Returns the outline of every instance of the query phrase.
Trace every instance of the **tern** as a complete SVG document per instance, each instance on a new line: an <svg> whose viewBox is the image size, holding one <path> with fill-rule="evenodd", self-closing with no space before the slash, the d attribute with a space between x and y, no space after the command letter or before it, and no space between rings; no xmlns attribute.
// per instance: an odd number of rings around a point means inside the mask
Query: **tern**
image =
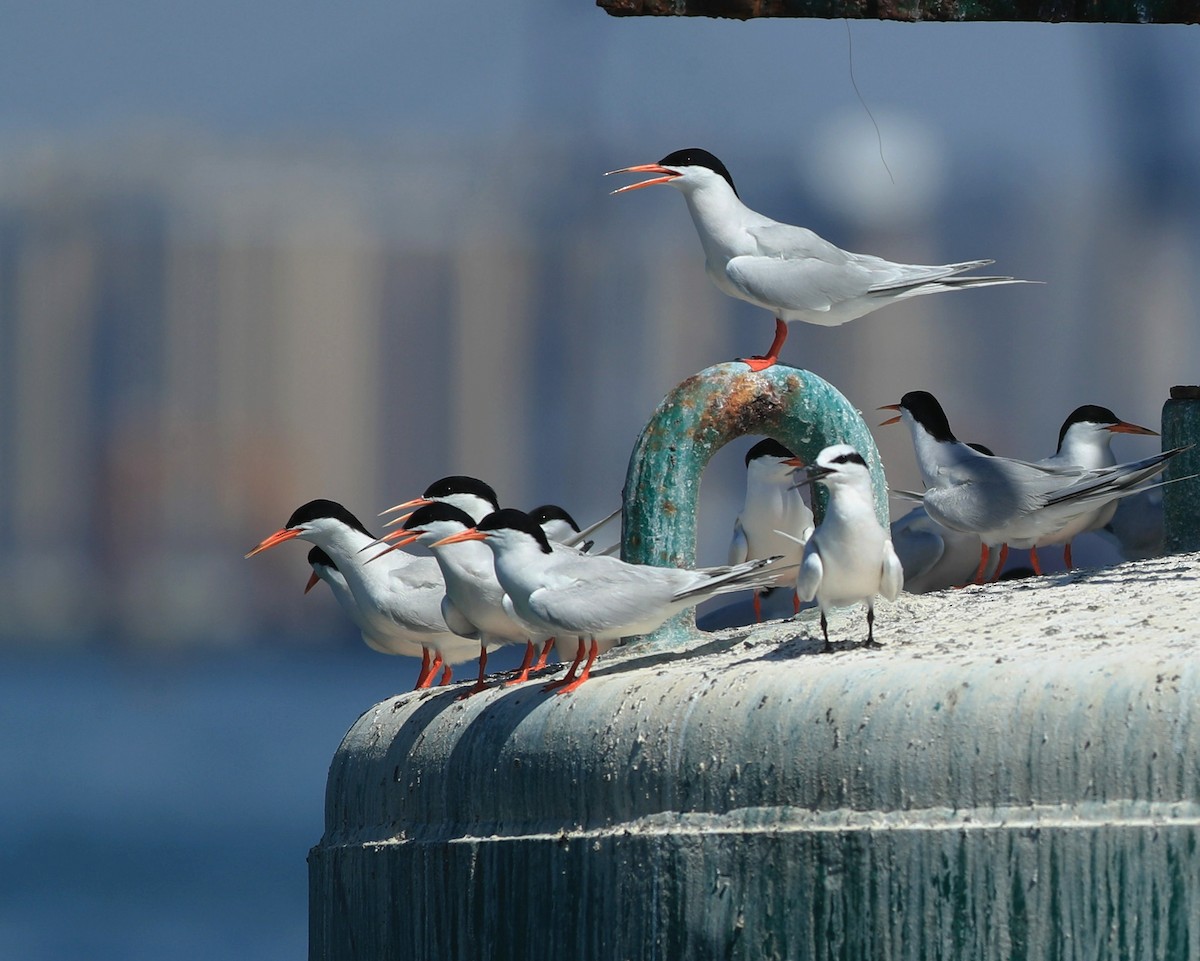
<svg viewBox="0 0 1200 961"><path fill-rule="evenodd" d="M735 566L694 570L631 564L612 557L554 550L539 525L524 512L503 508L473 527L435 543L433 548L467 540L483 540L494 551L496 575L507 596L506 606L515 616L549 634L573 636L590 640L589 656L581 674L557 688L561 694L575 690L588 679L601 642L652 631L669 618L717 594L765 586L775 581L777 557L757 559Z"/></svg>
<svg viewBox="0 0 1200 961"><path fill-rule="evenodd" d="M727 563L734 565L756 558L781 555L786 565L799 565L803 552L804 544L813 530L814 516L794 481L795 468L803 465L789 449L776 440L768 438L753 445L745 454L746 486L744 506L736 518ZM756 623L762 620L762 596L778 586L793 587L793 612L799 612L799 599L795 591L795 573L785 572L780 574L774 586L754 593L753 603Z"/></svg>
<svg viewBox="0 0 1200 961"><path fill-rule="evenodd" d="M435 559L396 552L384 563L368 564L360 552L376 540L353 513L336 501L318 498L299 507L284 526L244 555L248 558L292 539L304 539L322 549L348 587L354 603L354 613L347 609L369 647L382 653L409 654L423 650L422 670L416 686L427 688L440 665L445 664L442 684L452 679L452 665L474 657L474 645L451 633L440 612L440 600L446 591ZM431 662L430 651L438 655Z"/></svg>
<svg viewBox="0 0 1200 961"><path fill-rule="evenodd" d="M1028 282L1005 276L958 276L962 273L989 265L993 260L978 260L942 265L916 265L891 262L878 257L844 251L806 228L778 222L750 209L741 201L727 167L711 153L698 147L674 151L656 163L621 168L608 174L649 173L659 176L617 189L615 194L666 183L682 191L705 253L705 270L718 290L773 312L776 324L775 336L767 354L743 359L754 371L774 366L787 335L787 322L796 321L836 327L898 300L949 290Z"/></svg>
<svg viewBox="0 0 1200 961"><path fill-rule="evenodd" d="M1094 469L1116 466L1117 462L1111 448L1113 433L1122 433L1157 436L1157 431L1121 420L1108 408L1091 404L1078 407L1066 418L1060 430L1056 454L1036 462L1044 466L1072 466ZM1089 514L1078 517L1061 530L1037 546L1064 543L1064 562L1068 570L1072 568L1072 540L1078 535L1104 527L1112 520L1119 504L1115 500ZM1037 571L1036 546L1031 551L1031 559Z"/></svg>
<svg viewBox="0 0 1200 961"><path fill-rule="evenodd" d="M946 528L980 535L982 546L975 582L981 582L991 548L1000 550L999 572L1009 547L1032 548L1066 528L1072 521L1143 488L1143 483L1163 469L1167 461L1187 448L1175 448L1141 460L1093 470L1071 466L1050 466L981 454L955 438L940 403L926 391L907 392L899 403L879 408L900 412L883 423L905 422L910 429L919 470L928 488L923 494L898 493L921 501L931 517Z"/></svg>
<svg viewBox="0 0 1200 961"><path fill-rule="evenodd" d="M488 644L525 644L526 652L517 677L508 683L520 683L528 678L536 645L550 641L550 635L527 624L504 607L505 592L496 577L493 553L488 547L474 540L447 543L446 539L474 527L476 521L463 511L447 503L435 503L418 508L405 522L402 530L407 535L397 546L417 541L431 547L445 583L445 593L441 602L441 612L449 628L461 636L480 639L480 669L476 684L463 697L486 689L485 678Z"/></svg>
<svg viewBox="0 0 1200 961"><path fill-rule="evenodd" d="M380 516L407 510L411 510L434 503L447 503L459 508L478 521L500 507L494 488L483 481L468 475L451 475L439 479L428 486L421 496L396 505L382 512ZM388 526L403 524L407 515L388 521Z"/></svg>
<svg viewBox="0 0 1200 961"><path fill-rule="evenodd" d="M421 658L425 652L421 645L398 636L378 633L371 619L357 603L346 579L333 560L321 547L313 546L306 557L313 571L304 589L305 594L322 581L327 584L337 603L361 632L364 642L369 648L383 653L396 654Z"/></svg>
<svg viewBox="0 0 1200 961"><path fill-rule="evenodd" d="M894 549L904 569L904 591L916 594L942 590L969 583L975 575L981 552L981 541L977 534L950 530L930 518L923 505L918 505L889 526ZM992 457L992 450L978 444L970 444L975 450Z"/></svg>
<svg viewBox="0 0 1200 961"><path fill-rule="evenodd" d="M889 537L876 516L869 468L860 453L852 445L838 444L823 448L815 463L804 469L808 483L821 483L829 490L829 498L824 517L806 542L797 580L797 591L803 601L817 600L825 652L833 649L828 637L827 611L831 608L860 602L866 605L868 630L866 646L879 647L873 636L875 596L881 595L893 602L901 590L904 574Z"/></svg>

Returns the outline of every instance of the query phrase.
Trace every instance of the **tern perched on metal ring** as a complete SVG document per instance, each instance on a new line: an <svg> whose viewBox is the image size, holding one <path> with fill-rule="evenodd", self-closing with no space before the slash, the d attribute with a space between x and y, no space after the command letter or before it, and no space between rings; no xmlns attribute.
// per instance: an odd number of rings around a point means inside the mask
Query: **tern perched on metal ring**
<svg viewBox="0 0 1200 961"><path fill-rule="evenodd" d="M991 549L1000 548L1000 571L1008 547L1030 548L1064 529L1071 521L1143 488L1143 483L1163 469L1166 461L1187 448L1175 448L1142 460L1094 470L1077 467L1053 467L1001 457L983 455L956 439L939 402L926 391L907 392L899 403L879 408L900 412L883 423L888 424L903 420L910 429L918 466L928 489L922 494L895 492L921 501L931 517L943 526L981 536L981 557L975 580L979 584Z"/></svg>
<svg viewBox="0 0 1200 961"><path fill-rule="evenodd" d="M893 602L902 588L904 574L888 534L876 517L870 472L861 454L851 445L839 444L824 448L811 466L803 468L807 482L823 484L829 490L829 500L822 522L812 533L805 546L797 582L797 591L803 601L816 600L820 610L820 624L824 640L824 652L831 652L826 613L830 608L862 602L867 606L868 634L865 645L879 647L873 636L874 600L878 594Z"/></svg>
<svg viewBox="0 0 1200 961"><path fill-rule="evenodd" d="M660 175L616 190L614 194L667 183L683 193L704 251L706 272L718 289L730 296L772 311L776 320L776 335L766 355L742 359L755 371L775 365L787 334L787 321L797 321L826 326L839 326L895 301L949 290L1028 282L1005 276L956 276L990 264L993 260L978 260L942 265L919 265L896 263L874 256L845 251L806 228L777 222L743 205L725 164L701 147L673 151L657 163L620 168L607 174L648 173Z"/></svg>
<svg viewBox="0 0 1200 961"><path fill-rule="evenodd" d="M728 564L738 564L754 558L781 555L787 565L799 564L803 554L804 544L813 530L814 516L794 481L795 467L802 466L792 451L776 440L769 438L754 444L745 454L746 488L744 506L736 518L728 556ZM799 599L795 591L795 573L783 572L772 587L754 593L755 622L762 621L761 596L776 588L786 586L793 589L793 612L799 611Z"/></svg>
<svg viewBox="0 0 1200 961"><path fill-rule="evenodd" d="M292 539L304 539L321 548L334 564L350 590L358 616L348 610L368 646L383 653L408 654L424 649L421 674L416 687L428 687L441 664L446 666L441 683L447 683L452 677L451 665L474 658L475 645L451 633L440 613L440 601L446 590L435 560L396 551L385 563L369 564L362 550L376 541L354 514L337 502L321 498L304 504L293 513L286 525L245 554L247 558ZM438 656L431 661L430 649Z"/></svg>
<svg viewBox="0 0 1200 961"><path fill-rule="evenodd" d="M671 617L717 594L755 588L773 583L778 571L773 568L779 558L757 559L737 566L694 570L630 564L616 558L553 550L540 526L521 510L501 509L470 529L442 540L432 547L473 539L484 540L495 553L495 572L516 617L549 633L590 639L588 660L580 676L557 688L561 694L574 690L587 680L599 650L598 642L650 632Z"/></svg>
<svg viewBox="0 0 1200 961"><path fill-rule="evenodd" d="M1042 466L1074 466L1092 469L1116 466L1117 461L1110 447L1114 433L1122 433L1158 436L1157 431L1121 420L1110 409L1096 405L1083 405L1074 410L1065 420L1060 430L1056 454L1036 462ZM1089 514L1081 515L1058 532L1031 549L1031 561L1036 572L1041 573L1036 554L1037 546L1064 543L1064 563L1068 569L1072 568L1072 540L1081 534L1102 528L1111 521L1118 507L1117 501L1113 501Z"/></svg>

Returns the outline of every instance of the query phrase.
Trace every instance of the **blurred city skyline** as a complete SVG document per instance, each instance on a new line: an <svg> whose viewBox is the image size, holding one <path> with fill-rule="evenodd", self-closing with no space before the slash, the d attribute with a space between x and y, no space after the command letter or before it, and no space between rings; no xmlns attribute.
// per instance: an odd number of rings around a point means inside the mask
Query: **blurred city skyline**
<svg viewBox="0 0 1200 961"><path fill-rule="evenodd" d="M304 550L243 562L240 555L312 496L338 499L365 520L447 472L477 473L517 506L559 500L587 523L617 506L632 444L660 398L694 370L766 347L771 318L712 289L683 201L670 189L612 198L602 172L699 143L725 159L749 205L854 249L919 263L994 257L996 271L1047 283L920 299L831 330L794 325L782 360L827 378L867 414L917 387L940 395L959 434L1018 457L1050 454L1062 418L1079 403L1100 403L1151 427L1172 383L1196 381L1199 121L1190 102L1200 71L1186 27L614 21L591 5L468 4L454 17L375 4L299 14L281 5L168 12L145 2L102 12L77 2L27 8L0 41L0 522L9 547L0 580L5 643L240 644L274 632L314 641L345 629L329 597L303 599ZM720 563L740 496L745 441L716 457L702 490L700 562ZM893 485L916 482L906 432L875 431Z"/></svg>

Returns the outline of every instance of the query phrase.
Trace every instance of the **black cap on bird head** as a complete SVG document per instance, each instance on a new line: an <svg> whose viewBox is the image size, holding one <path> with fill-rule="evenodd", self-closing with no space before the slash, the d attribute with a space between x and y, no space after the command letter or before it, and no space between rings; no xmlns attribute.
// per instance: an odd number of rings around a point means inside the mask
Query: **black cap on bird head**
<svg viewBox="0 0 1200 961"><path fill-rule="evenodd" d="M670 167L697 166L708 168L726 180L733 192L737 195L737 189L727 168L716 156L702 148L692 147L673 151L659 161L659 166Z"/></svg>

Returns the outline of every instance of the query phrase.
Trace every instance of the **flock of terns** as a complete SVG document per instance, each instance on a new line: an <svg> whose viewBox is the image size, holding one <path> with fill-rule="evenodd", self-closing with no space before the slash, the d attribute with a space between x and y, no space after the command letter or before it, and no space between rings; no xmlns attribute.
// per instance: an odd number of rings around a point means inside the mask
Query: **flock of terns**
<svg viewBox="0 0 1200 961"><path fill-rule="evenodd" d="M553 645L575 657L568 672L546 688L567 694L586 682L597 656L626 636L649 633L671 617L718 594L752 589L758 619L762 592L791 587L795 612L802 602L817 602L825 651L831 650L826 614L833 607L864 603L868 628L865 645L878 646L873 634L875 597L896 598L901 590L933 590L999 575L1009 547L1029 549L1034 572L1041 573L1037 549L1062 544L1070 568L1072 539L1108 524L1120 498L1145 490L1181 447L1118 465L1109 445L1114 433L1155 434L1093 404L1080 407L1063 422L1056 453L1037 463L1006 458L957 439L939 402L927 391L911 391L886 408L909 428L924 492L891 491L919 504L885 530L876 518L870 473L861 453L845 443L828 446L806 465L775 440L763 440L746 454L746 501L735 522L728 566L692 570L628 564L587 539L611 516L582 531L565 510L552 504L527 512L501 506L492 487L477 478L453 475L434 482L421 495L383 513L404 511L387 537L377 539L347 508L330 500L313 500L295 511L284 527L261 542L247 557L295 538L311 541L309 588L323 580L374 650L423 658L417 688L451 681L453 665L479 656L479 677L463 696L485 689L487 654L501 644L524 645L525 658L510 683L521 683L543 666ZM1026 283L1010 277L962 275L992 262L981 260L936 266L901 264L842 250L807 229L771 220L743 205L726 166L704 149L675 150L660 161L610 172L655 175L613 193L665 183L682 191L705 253L707 274L720 291L772 311L777 327L768 352L741 360L756 371L775 365L791 321L837 326L900 299L969 287ZM825 516L817 526L802 491L818 483L829 493ZM430 549L426 556L402 549L417 542Z"/></svg>

